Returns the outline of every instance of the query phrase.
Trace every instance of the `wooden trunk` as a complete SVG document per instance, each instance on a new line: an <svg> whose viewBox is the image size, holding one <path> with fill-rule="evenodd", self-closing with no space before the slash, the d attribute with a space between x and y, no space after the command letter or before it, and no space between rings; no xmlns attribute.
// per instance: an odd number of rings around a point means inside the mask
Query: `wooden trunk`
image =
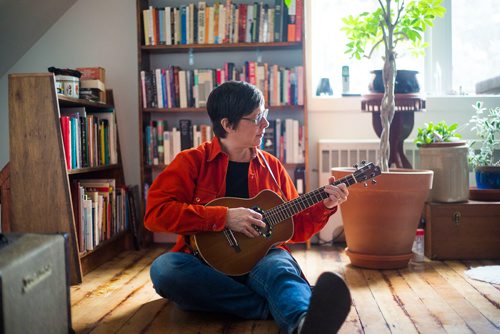
<svg viewBox="0 0 500 334"><path fill-rule="evenodd" d="M489 202L469 201L465 203L437 203L431 202L426 204L425 209L425 217L426 223L425 230L425 254L429 259L452 260L479 259L500 259L500 202Z"/></svg>

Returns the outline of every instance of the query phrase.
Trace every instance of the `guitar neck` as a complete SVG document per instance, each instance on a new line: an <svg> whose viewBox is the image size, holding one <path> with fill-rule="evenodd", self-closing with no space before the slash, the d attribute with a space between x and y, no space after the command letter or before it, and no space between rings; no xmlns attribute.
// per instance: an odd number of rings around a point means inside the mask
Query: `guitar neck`
<svg viewBox="0 0 500 334"><path fill-rule="evenodd" d="M325 199L330 195L324 190L325 186L322 187L302 195L295 199L276 206L264 213L264 218L273 226L303 211ZM348 187L358 182L353 175L350 175L335 181L330 185L338 185L344 182Z"/></svg>

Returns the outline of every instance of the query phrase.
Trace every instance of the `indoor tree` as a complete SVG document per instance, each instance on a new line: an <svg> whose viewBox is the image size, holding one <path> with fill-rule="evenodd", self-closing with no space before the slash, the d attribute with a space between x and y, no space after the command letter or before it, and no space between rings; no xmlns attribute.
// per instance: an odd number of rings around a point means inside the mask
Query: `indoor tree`
<svg viewBox="0 0 500 334"><path fill-rule="evenodd" d="M349 16L343 19L344 25L343 29L349 41L346 52L355 58L370 57L375 49L382 46L384 50L383 59L384 63L382 71L383 75L384 93L381 103L380 112L382 131L380 138L380 166L383 172L389 170L388 162L390 153L390 146L389 141L390 127L395 111L395 94L396 62L398 51L408 51L415 55L422 55L427 44L423 39L424 33L428 27L433 25L435 17L443 17L446 10L441 4L442 0L414 0L405 2L404 0L377 0L379 4L378 8L372 12L364 12L355 17Z"/></svg>

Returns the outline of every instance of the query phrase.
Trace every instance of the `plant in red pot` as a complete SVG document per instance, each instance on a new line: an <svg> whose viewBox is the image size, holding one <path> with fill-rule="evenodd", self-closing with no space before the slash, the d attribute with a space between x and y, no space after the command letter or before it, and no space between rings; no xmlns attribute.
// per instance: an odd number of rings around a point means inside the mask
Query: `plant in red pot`
<svg viewBox="0 0 500 334"><path fill-rule="evenodd" d="M364 11L356 17L350 16L343 19L345 32L349 40L346 52L359 59L371 55L373 50L379 47L384 47L382 76L384 91L380 107L380 119L381 125L379 161L383 173L377 179L377 185L366 189L357 185L350 188L349 200L342 204L341 211L347 245L347 253L353 265L376 269L389 269L406 267L412 255L412 246L425 201L432 186L433 171L429 170L393 169L389 170L390 144L389 136L391 123L395 115L395 90L397 49L402 52L413 46L418 54L426 46L423 42L423 35L427 27L432 26L434 18L444 16L445 8L440 5L441 0L422 0L406 1L378 0L379 8L370 13ZM331 173L338 178L353 172L349 169L334 168Z"/></svg>

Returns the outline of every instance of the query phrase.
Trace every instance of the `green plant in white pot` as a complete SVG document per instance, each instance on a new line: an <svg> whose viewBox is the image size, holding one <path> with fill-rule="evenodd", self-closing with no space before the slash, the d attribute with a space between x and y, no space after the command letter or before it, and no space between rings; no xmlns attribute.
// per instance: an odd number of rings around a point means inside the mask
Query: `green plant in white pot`
<svg viewBox="0 0 500 334"><path fill-rule="evenodd" d="M417 136L414 141L417 146L420 147L431 144L445 143L464 142L460 140L462 138L461 134L457 133L458 126L457 122L449 125L444 121L434 124L433 122L425 123L423 127L417 129Z"/></svg>
<svg viewBox="0 0 500 334"><path fill-rule="evenodd" d="M500 107L488 108L483 107L483 102L479 101L473 105L475 112L470 121L473 130L480 140L478 153L474 150L475 143L479 141L474 139L471 143L468 156L471 167L475 170L477 187L480 189L500 189L500 159L495 160L495 150L500 148Z"/></svg>
<svg viewBox="0 0 500 334"><path fill-rule="evenodd" d="M467 157L468 153L468 147L466 141L461 139L461 134L457 133L458 127L457 122L449 125L444 121L434 124L433 122L425 123L423 127L417 129L417 136L414 141L419 148L420 164L420 168L434 170L433 187L426 201L445 202L463 202L468 200L469 196L469 177Z"/></svg>
<svg viewBox="0 0 500 334"><path fill-rule="evenodd" d="M378 183L369 189L354 186L350 188L349 200L342 204L341 210L347 246L346 252L352 264L361 267L377 269L391 269L406 267L412 255L412 246L424 203L432 186L433 171L429 170L389 169L390 143L389 138L390 126L395 114L395 84L397 54L412 48L418 53L424 48L423 34L437 16L444 16L445 8L440 5L441 0L422 0L406 1L378 0L379 8L370 13L364 12L355 17L351 16L344 18L344 30L349 40L346 52L359 59L364 55L370 56L373 50L378 47L383 47L383 74L384 92L380 108L381 125L379 162L383 173L377 179ZM353 171L346 168L334 168L331 173L337 178L346 176Z"/></svg>

